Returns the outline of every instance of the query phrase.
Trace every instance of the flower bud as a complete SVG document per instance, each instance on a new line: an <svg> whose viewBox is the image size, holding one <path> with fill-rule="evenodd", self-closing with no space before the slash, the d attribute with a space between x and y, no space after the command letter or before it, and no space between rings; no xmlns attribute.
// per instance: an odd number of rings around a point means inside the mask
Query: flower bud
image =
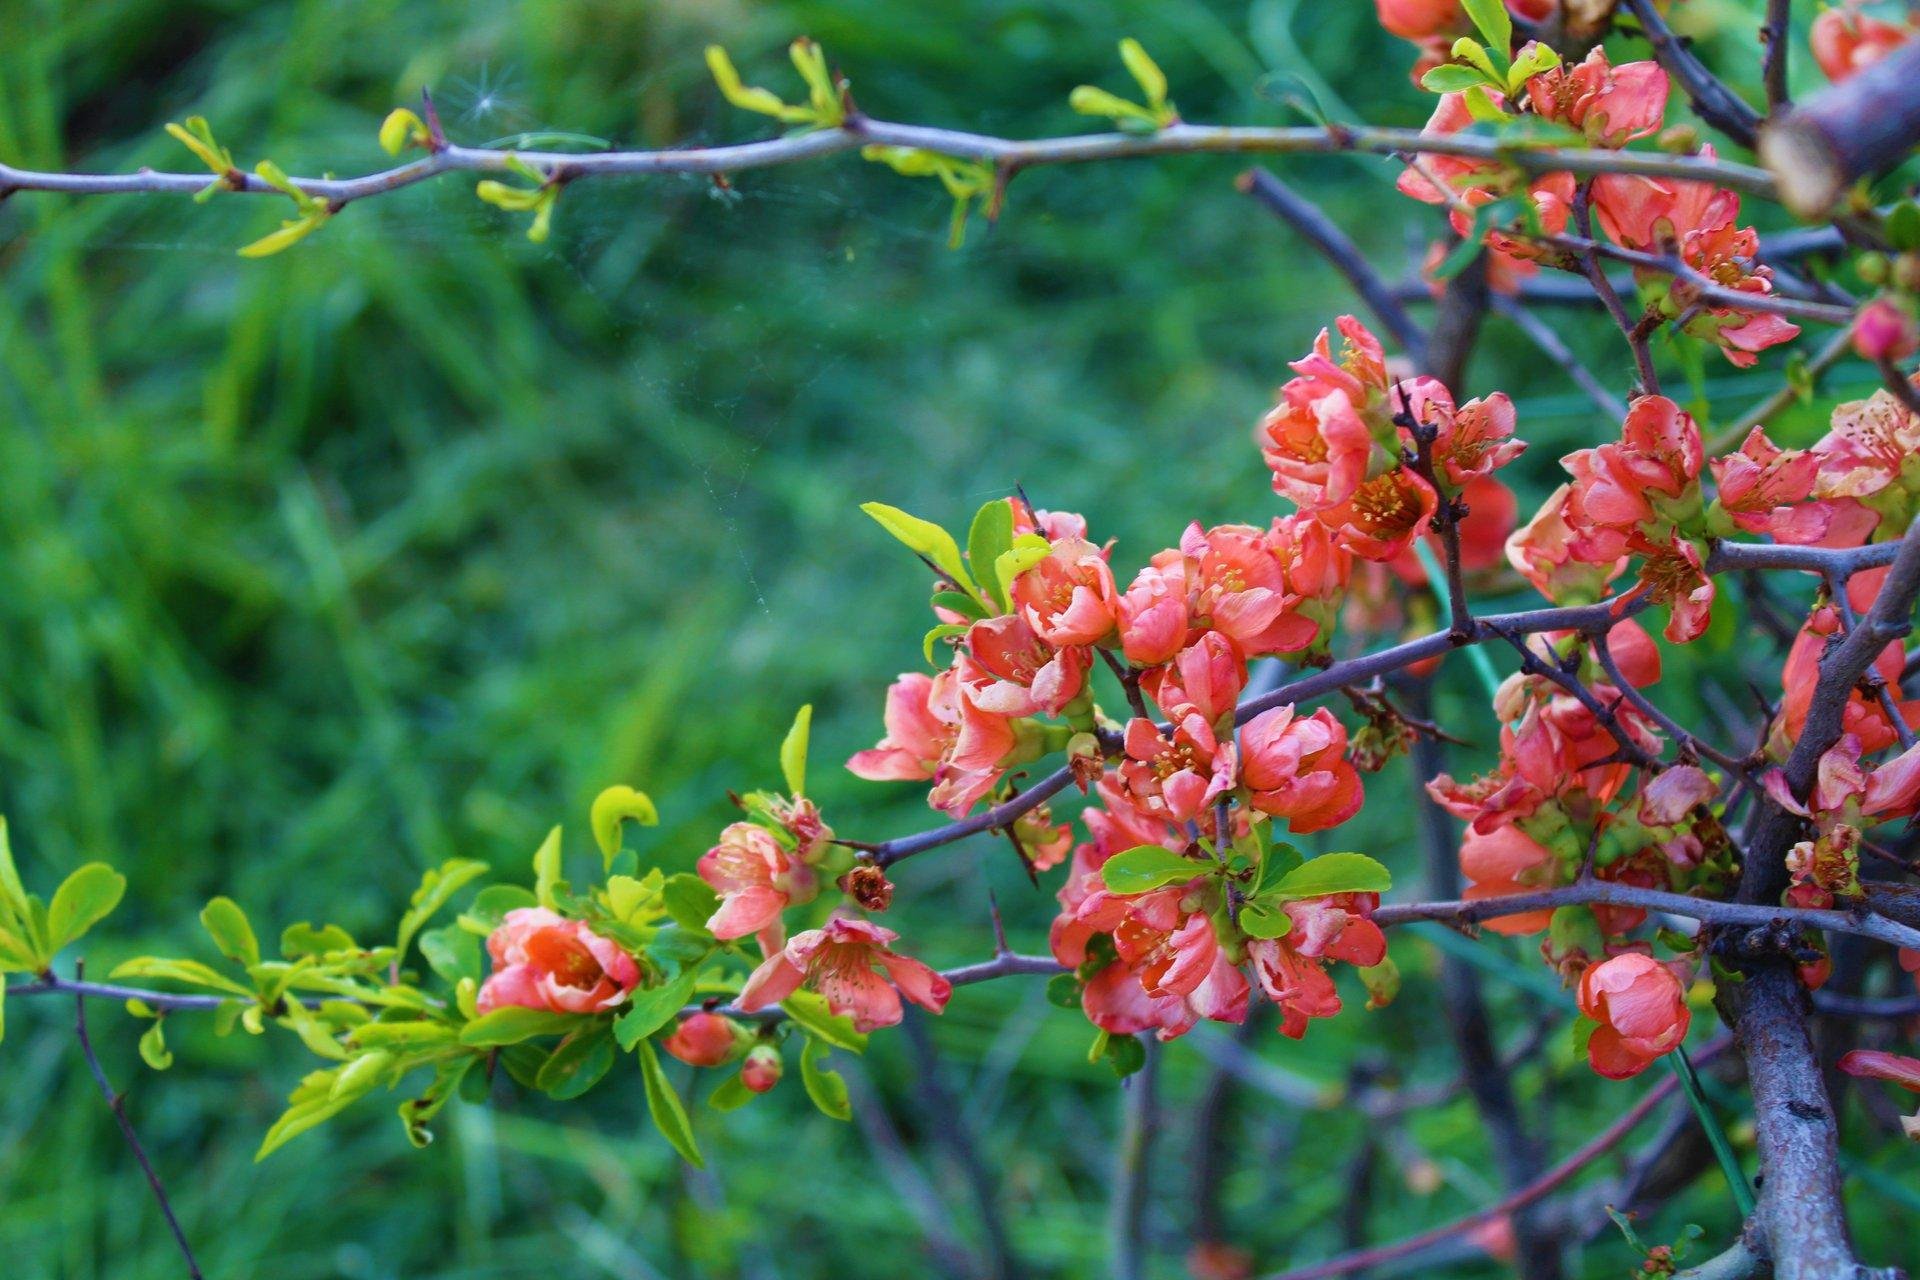
<svg viewBox="0 0 1920 1280"><path fill-rule="evenodd" d="M1856 274L1866 283L1877 286L1885 283L1890 275L1890 264L1886 255L1875 252L1866 252L1855 257L1854 266Z"/></svg>
<svg viewBox="0 0 1920 1280"><path fill-rule="evenodd" d="M676 1059L696 1067L711 1067L720 1065L734 1056L743 1030L730 1019L718 1014L701 1011L684 1018L674 1032L664 1043L665 1050Z"/></svg>
<svg viewBox="0 0 1920 1280"><path fill-rule="evenodd" d="M750 1050L740 1072L741 1082L754 1093L766 1093L776 1086L783 1074L783 1061L777 1048L769 1044L760 1044Z"/></svg>
<svg viewBox="0 0 1920 1280"><path fill-rule="evenodd" d="M1860 312L1854 325L1853 346L1863 358L1874 361L1900 360L1920 349L1920 328L1908 311L1887 298L1880 298L1868 303Z"/></svg>

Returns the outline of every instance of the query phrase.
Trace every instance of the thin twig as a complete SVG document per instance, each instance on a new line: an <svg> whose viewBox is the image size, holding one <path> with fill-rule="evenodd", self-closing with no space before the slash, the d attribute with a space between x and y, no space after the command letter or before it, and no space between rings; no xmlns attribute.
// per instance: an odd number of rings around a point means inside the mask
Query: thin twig
<svg viewBox="0 0 1920 1280"><path fill-rule="evenodd" d="M1763 76L1769 115L1776 115L1790 103L1788 88L1788 54L1791 0L1768 0L1766 18L1760 33L1765 49L1763 63Z"/></svg>
<svg viewBox="0 0 1920 1280"><path fill-rule="evenodd" d="M1659 394L1659 383L1645 335L1641 333L1599 263L1596 243L1592 238L1591 218L1588 209L1588 189L1583 185L1576 193L1573 205L1573 216L1589 246L1577 252L1577 260L1608 313L1628 341L1638 371L1640 390L1648 394Z"/></svg>
<svg viewBox="0 0 1920 1280"><path fill-rule="evenodd" d="M1653 48L1655 58L1687 94L1696 113L1707 123L1744 148L1753 148L1759 114L1701 63L1671 29L1650 0L1626 0L1626 5L1639 21L1643 32Z"/></svg>
<svg viewBox="0 0 1920 1280"><path fill-rule="evenodd" d="M1494 311L1512 322L1537 348L1564 371L1609 419L1622 420L1627 416L1627 405L1601 384L1592 372L1586 368L1553 328L1538 317L1519 300L1496 292L1490 299Z"/></svg>
<svg viewBox="0 0 1920 1280"><path fill-rule="evenodd" d="M91 1045L86 1020L87 991L76 991L75 995L76 1037L89 1069L146 1179L170 1232L184 1259L190 1280L202 1280L202 1273L158 1175L147 1155L126 1112L122 1096L114 1090ZM83 975L84 961L76 962L76 973Z"/></svg>

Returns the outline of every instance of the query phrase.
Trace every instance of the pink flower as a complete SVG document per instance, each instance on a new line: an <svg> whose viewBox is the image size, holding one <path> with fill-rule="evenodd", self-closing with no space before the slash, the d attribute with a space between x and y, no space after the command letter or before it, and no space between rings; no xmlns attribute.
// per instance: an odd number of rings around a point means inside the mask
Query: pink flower
<svg viewBox="0 0 1920 1280"><path fill-rule="evenodd" d="M1858 12L1853 2L1843 7L1823 10L1815 17L1810 33L1810 43L1815 61L1829 80L1837 83L1848 78L1876 62L1913 37L1912 27L1894 24Z"/></svg>
<svg viewBox="0 0 1920 1280"><path fill-rule="evenodd" d="M1180 652L1171 664L1149 670L1142 679L1142 689L1171 716L1183 715L1191 709L1214 725L1231 715L1247 680L1247 665L1233 641L1217 631L1207 631L1197 642Z"/></svg>
<svg viewBox="0 0 1920 1280"><path fill-rule="evenodd" d="M1033 509L1022 499L1011 497L1006 500L1013 509L1013 531L1016 535L1034 533L1053 541L1072 539L1086 540L1088 536L1088 525L1084 516L1069 512L1053 512L1042 509Z"/></svg>
<svg viewBox="0 0 1920 1280"><path fill-rule="evenodd" d="M974 622L966 634L966 646L982 668L995 679L974 693L974 700L982 709L995 714L1018 717L1042 713L1056 715L1081 692L1092 655L1083 646L1056 649L1043 640L1020 614L1010 614Z"/></svg>
<svg viewBox="0 0 1920 1280"><path fill-rule="evenodd" d="M1681 983L1671 970L1645 955L1629 952L1592 965L1582 976L1577 992L1580 1011L1601 1024L1590 1036L1588 1046L1590 1062L1596 1072L1610 1079L1625 1079L1637 1074L1683 1041L1691 1020Z"/></svg>
<svg viewBox="0 0 1920 1280"><path fill-rule="evenodd" d="M1302 955L1283 938L1275 940L1256 940L1249 942L1247 949L1255 980L1263 992L1281 1011L1280 1033L1293 1039L1304 1037L1310 1019L1330 1017L1338 1014L1342 1006L1338 992L1322 961Z"/></svg>
<svg viewBox="0 0 1920 1280"><path fill-rule="evenodd" d="M594 1013L622 1004L640 979L640 969L630 954L590 930L584 922L568 919L542 906L509 910L486 941L494 969L477 994L476 1009L482 1015L509 1005L562 1013Z"/></svg>
<svg viewBox="0 0 1920 1280"><path fill-rule="evenodd" d="M1248 658L1303 648L1314 639L1316 628L1311 621L1294 616L1284 570L1266 531L1244 525L1224 525L1205 530L1195 521L1182 536L1179 554L1185 561L1190 626L1210 628L1231 638ZM1155 557L1156 563L1164 563L1171 553Z"/></svg>
<svg viewBox="0 0 1920 1280"><path fill-rule="evenodd" d="M1156 666L1171 660L1186 644L1189 629L1188 596L1185 560L1175 557L1163 567L1145 566L1116 605L1123 654L1136 666Z"/></svg>
<svg viewBox="0 0 1920 1280"><path fill-rule="evenodd" d="M1381 963L1386 954L1386 939L1379 926L1372 921L1372 913L1378 905L1378 894L1346 893L1290 902L1284 908L1293 926L1286 936L1287 943L1302 956L1338 960L1366 968Z"/></svg>
<svg viewBox="0 0 1920 1280"><path fill-rule="evenodd" d="M1636 532L1629 540L1628 548L1644 556L1640 580L1655 600L1670 605L1669 620L1662 633L1672 643L1687 643L1703 634L1709 625L1717 587L1706 573L1698 548L1690 539L1676 538L1667 543L1654 543Z"/></svg>
<svg viewBox="0 0 1920 1280"><path fill-rule="evenodd" d="M1054 542L1048 556L1019 576L1012 584L1012 604L1038 636L1055 647L1096 644L1110 636L1116 624L1116 592L1111 570L1101 549L1081 538L1067 538Z"/></svg>
<svg viewBox="0 0 1920 1280"><path fill-rule="evenodd" d="M1877 298L1863 307L1856 318L1853 333L1854 350L1865 359L1876 361L1904 359L1920 349L1920 326L1907 308L1886 298Z"/></svg>
<svg viewBox="0 0 1920 1280"><path fill-rule="evenodd" d="M749 1013L780 1002L804 985L824 996L832 1013L851 1017L857 1030L864 1032L898 1023L902 1015L901 995L934 1013L941 1013L951 994L950 982L922 962L897 954L888 946L899 936L892 930L864 921L836 915L821 928L798 933L784 948L767 957L748 979L739 997L739 1008Z"/></svg>
<svg viewBox="0 0 1920 1280"><path fill-rule="evenodd" d="M1373 561L1389 561L1402 553L1427 530L1439 503L1432 486L1404 465L1381 473L1363 483L1348 500L1318 512L1318 516L1354 555Z"/></svg>
<svg viewBox="0 0 1920 1280"><path fill-rule="evenodd" d="M1909 1091L1920 1092L1920 1059L1882 1051L1868 1050L1853 1050L1843 1055L1838 1064L1841 1070L1856 1077L1878 1079L1894 1083Z"/></svg>
<svg viewBox="0 0 1920 1280"><path fill-rule="evenodd" d="M1524 831L1519 825L1511 823L1485 831L1469 826L1459 854L1462 872L1469 884L1463 896L1470 901L1510 896L1552 887L1559 873L1559 863L1552 851ZM1552 909L1540 909L1489 919L1484 926L1496 933L1520 937L1546 929L1551 921Z"/></svg>
<svg viewBox="0 0 1920 1280"><path fill-rule="evenodd" d="M1094 1025L1114 1035L1137 1034L1151 1030L1164 1042L1186 1033L1200 1018L1237 1023L1245 1020L1250 989L1244 975L1220 953L1216 957L1210 970L1190 994L1149 995L1142 982L1140 971L1121 959L1107 965L1090 979L1082 993L1082 1009Z"/></svg>
<svg viewBox="0 0 1920 1280"><path fill-rule="evenodd" d="M679 1060L695 1067L715 1067L734 1057L741 1042L740 1027L725 1016L702 1011L683 1018L674 1033L662 1044L666 1051Z"/></svg>
<svg viewBox="0 0 1920 1280"><path fill-rule="evenodd" d="M1127 724L1124 741L1126 757L1118 768L1131 804L1146 814L1179 823L1188 823L1207 811L1213 802L1232 788L1237 770L1234 743L1218 741L1208 721L1196 712L1189 712L1178 721L1170 735L1162 733L1150 720L1135 718Z"/></svg>
<svg viewBox="0 0 1920 1280"><path fill-rule="evenodd" d="M1441 35L1462 33L1466 28L1464 11L1459 0L1375 0L1379 23L1391 34L1410 40L1420 40Z"/></svg>
<svg viewBox="0 0 1920 1280"><path fill-rule="evenodd" d="M1320 387L1298 377L1282 388L1281 400L1260 423L1259 434L1264 459L1272 474L1274 491L1310 513L1348 498L1364 479L1374 448L1373 435L1351 396L1345 389Z"/></svg>
<svg viewBox="0 0 1920 1280"><path fill-rule="evenodd" d="M1515 428L1515 410L1507 395L1497 392L1487 398L1471 400L1456 409L1451 406L1451 397L1427 399L1424 412L1416 410L1415 418L1436 428L1433 455L1442 480L1458 489L1476 478L1485 477L1518 457L1527 447L1525 442L1511 439Z"/></svg>
<svg viewBox="0 0 1920 1280"><path fill-rule="evenodd" d="M1621 441L1574 452L1561 460L1575 480L1567 501L1566 520L1577 536L1575 556L1603 564L1619 555L1629 531L1660 518L1658 499L1680 500L1696 489L1704 458L1704 446L1695 420L1665 396L1647 395L1634 400L1623 426Z"/></svg>
<svg viewBox="0 0 1920 1280"><path fill-rule="evenodd" d="M1829 433L1811 450L1819 458L1819 472L1813 493L1820 499L1867 499L1902 481L1905 462L1920 451L1920 418L1908 411L1889 391L1879 390L1866 400L1843 403L1834 410Z"/></svg>
<svg viewBox="0 0 1920 1280"><path fill-rule="evenodd" d="M1696 765L1679 765L1663 771L1641 786L1639 818L1644 825L1656 827L1677 825L1686 819L1696 808L1709 802L1716 793L1716 788L1709 776Z"/></svg>
<svg viewBox="0 0 1920 1280"><path fill-rule="evenodd" d="M1517 531L1505 542L1508 561L1550 601L1559 604L1582 604L1597 601L1607 594L1610 584L1624 569L1628 561L1624 554L1598 562L1588 562L1575 557L1574 550L1582 541L1569 522L1569 507L1573 486L1564 484L1545 501L1533 520Z"/></svg>
<svg viewBox="0 0 1920 1280"><path fill-rule="evenodd" d="M1792 534L1807 527L1794 508L1809 499L1820 468L1820 457L1806 450L1782 450L1768 439L1762 426L1754 426L1738 452L1709 462L1722 505L1739 528L1754 533ZM1803 542L1809 539L1788 535L1781 540ZM1826 521L1821 519L1816 537L1825 532Z"/></svg>
<svg viewBox="0 0 1920 1280"><path fill-rule="evenodd" d="M848 762L849 771L868 780L920 780L932 778L954 735L954 726L942 712L951 694L950 679L945 672L940 678L949 682L943 689L934 678L916 672L901 675L888 689L884 714L885 734L876 747L856 753Z"/></svg>
<svg viewBox="0 0 1920 1280"><path fill-rule="evenodd" d="M1251 805L1261 812L1286 819L1291 832L1304 833L1326 829L1344 822L1359 810L1364 796L1358 772L1346 758L1348 739L1346 728L1325 707L1300 718L1292 706L1280 706L1259 714L1241 729L1242 781L1249 790Z"/></svg>
<svg viewBox="0 0 1920 1280"><path fill-rule="evenodd" d="M720 842L705 853L696 865L700 876L721 898L721 905L706 924L715 937L725 941L754 934L779 919L787 905L811 900L818 888L812 869L797 861L765 828L748 822L735 822L721 831Z"/></svg>
<svg viewBox="0 0 1920 1280"><path fill-rule="evenodd" d="M1545 119L1561 121L1584 132L1590 144L1614 149L1656 132L1661 125L1668 92L1667 74L1657 63L1642 60L1613 68L1603 48L1595 45L1581 64L1556 66L1527 80L1526 91L1535 111Z"/></svg>

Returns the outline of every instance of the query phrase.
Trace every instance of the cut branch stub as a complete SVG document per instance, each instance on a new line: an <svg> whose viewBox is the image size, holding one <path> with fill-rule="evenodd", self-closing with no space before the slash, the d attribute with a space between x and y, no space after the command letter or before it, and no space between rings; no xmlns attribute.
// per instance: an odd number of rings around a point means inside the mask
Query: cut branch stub
<svg viewBox="0 0 1920 1280"><path fill-rule="evenodd" d="M1762 127L1758 144L1759 156L1775 176L1780 200L1799 217L1814 218L1827 214L1854 180L1880 172L1902 161L1920 139L1920 40L1905 45L1861 73L1805 101L1779 121Z"/></svg>

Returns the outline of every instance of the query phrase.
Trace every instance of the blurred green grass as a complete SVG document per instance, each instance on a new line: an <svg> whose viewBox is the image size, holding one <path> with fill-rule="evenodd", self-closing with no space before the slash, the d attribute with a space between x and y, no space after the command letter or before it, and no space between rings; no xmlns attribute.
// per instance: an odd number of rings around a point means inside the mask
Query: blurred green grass
<svg viewBox="0 0 1920 1280"><path fill-rule="evenodd" d="M1232 190L1227 159L1026 173L1002 222L949 253L939 194L850 159L737 176L729 194L680 176L587 183L567 190L546 247L451 178L354 207L294 252L256 264L232 255L276 217L263 201L19 196L0 205L0 799L32 880L105 856L132 877L127 906L90 944L96 973L133 951L198 948L194 910L226 891L275 928L305 918L385 931L424 866L458 852L517 874L546 826L564 816L579 853L588 798L614 780L646 786L664 813L644 848L686 867L727 814L725 788L766 785L792 708L813 701L819 796L841 832L875 838L930 822L911 796L825 767L875 737L885 681L918 663L922 577L855 509L875 497L954 524L1018 482L1042 505L1083 510L1130 568L1195 519L1263 521L1276 510L1248 434L1290 358L1351 301L1314 254ZM1363 3L999 0L960 4L227 2L0 0L0 157L38 167L187 166L161 123L203 113L246 163L267 154L292 171L373 169L380 116L430 83L457 139L560 127L645 146L755 136L760 123L719 105L698 53L719 38L753 81L785 85L784 41L816 36L875 115L1029 135L1085 128L1063 105L1074 83L1121 84L1113 41L1133 33L1162 61L1190 118L1279 122L1302 91L1335 115L1417 125L1427 109ZM158 1077L137 1064L131 1024L96 1007L96 1034L211 1276L890 1276L922 1266L921 1229L855 1130L815 1116L794 1087L703 1132L714 1172L690 1176L645 1127L633 1078L564 1109L502 1093L497 1109L449 1111L434 1148L411 1152L388 1109L370 1105L260 1167L250 1153L302 1066L299 1048L172 1024L180 1066ZM1037 1275L1103 1275L1103 1206L1119 1091L1083 1058L1087 1029L1028 985L1000 983L965 991L932 1029L994 1174L1016 1251ZM172 1277L179 1263L72 1047L69 1010L20 1002L10 1012L0 1136L0 1247L22 1277ZM1235 1238L1275 1265L1338 1250L1339 1169L1363 1125L1339 1112L1303 1116L1242 1092L1224 1208ZM1052 904L985 842L905 865L897 921L916 952L945 965L981 954L990 885L1024 949L1041 947ZM1405 939L1402 1003L1317 1027L1304 1046L1259 1038L1267 1058L1326 1082L1375 1057L1446 1078L1426 943ZM1563 451L1609 427L1509 327L1493 320L1469 390L1511 389L1534 449L1516 472L1538 497ZM1419 1195L1387 1174L1370 1221L1377 1239L1458 1214L1495 1196L1471 1111L1456 1104L1415 1118L1409 1136L1441 1165L1443 1188ZM1390 194L1385 162L1333 157L1285 165L1397 276L1436 228L1429 212ZM1167 1054L1170 1110L1154 1172L1154 1276L1175 1276L1189 1209L1186 1113L1205 1063L1185 1045ZM966 1239L977 1237L962 1186L914 1103L912 1061L886 1036L863 1067ZM1558 1035L1520 1088L1552 1099L1552 1149L1568 1150L1627 1095L1567 1068L1575 1049ZM1417 879L1408 809L1393 802L1340 835ZM1713 1175L1656 1224L1735 1225ZM1590 317L1559 314L1554 323L1616 381L1623 355ZM1493 987L1513 1037L1540 1015L1525 995ZM1471 724L1472 684L1445 678L1442 707ZM1625 1248L1603 1237L1584 1274L1620 1274ZM1673 661L1668 692L1689 688L1693 654Z"/></svg>

